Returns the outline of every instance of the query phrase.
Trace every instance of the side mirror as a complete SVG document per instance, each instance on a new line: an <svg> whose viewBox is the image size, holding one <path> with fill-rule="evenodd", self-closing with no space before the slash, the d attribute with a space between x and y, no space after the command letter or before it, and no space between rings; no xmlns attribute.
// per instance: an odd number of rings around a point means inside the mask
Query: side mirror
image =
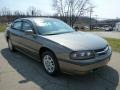
<svg viewBox="0 0 120 90"><path fill-rule="evenodd" d="M25 34L29 35L34 34L33 30L25 30Z"/></svg>
<svg viewBox="0 0 120 90"><path fill-rule="evenodd" d="M79 27L74 27L75 31L78 31L79 29Z"/></svg>

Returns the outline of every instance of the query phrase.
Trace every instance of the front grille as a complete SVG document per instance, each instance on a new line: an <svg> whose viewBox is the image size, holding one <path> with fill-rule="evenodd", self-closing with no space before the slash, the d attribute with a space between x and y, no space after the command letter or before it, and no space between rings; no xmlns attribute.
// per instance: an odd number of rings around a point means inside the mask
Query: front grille
<svg viewBox="0 0 120 90"><path fill-rule="evenodd" d="M94 51L97 56L101 56L107 54L107 53L109 49L109 47L107 46L105 47L100 49L94 50Z"/></svg>
<svg viewBox="0 0 120 90"><path fill-rule="evenodd" d="M100 49L94 50L96 52L100 52L105 50L103 49L107 48L105 47Z"/></svg>

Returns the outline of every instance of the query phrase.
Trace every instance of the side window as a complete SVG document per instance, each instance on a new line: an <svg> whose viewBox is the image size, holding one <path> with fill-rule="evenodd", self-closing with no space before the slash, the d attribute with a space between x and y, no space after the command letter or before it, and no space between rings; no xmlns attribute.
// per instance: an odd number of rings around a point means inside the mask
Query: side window
<svg viewBox="0 0 120 90"><path fill-rule="evenodd" d="M20 30L22 25L22 22L18 21L20 22L15 22L12 27L14 29Z"/></svg>
<svg viewBox="0 0 120 90"><path fill-rule="evenodd" d="M28 30L32 30L32 28L31 24L27 23L28 22L23 22L23 29L22 27L23 31Z"/></svg>

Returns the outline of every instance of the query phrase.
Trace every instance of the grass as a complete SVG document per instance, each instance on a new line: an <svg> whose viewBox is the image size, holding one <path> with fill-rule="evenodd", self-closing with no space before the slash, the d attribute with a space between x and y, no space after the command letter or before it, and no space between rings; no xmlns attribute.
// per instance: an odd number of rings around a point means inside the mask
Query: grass
<svg viewBox="0 0 120 90"><path fill-rule="evenodd" d="M114 52L115 51L120 52L120 39L109 38L105 38L109 43L111 46Z"/></svg>
<svg viewBox="0 0 120 90"><path fill-rule="evenodd" d="M0 32L4 32L6 30L7 24L0 24Z"/></svg>

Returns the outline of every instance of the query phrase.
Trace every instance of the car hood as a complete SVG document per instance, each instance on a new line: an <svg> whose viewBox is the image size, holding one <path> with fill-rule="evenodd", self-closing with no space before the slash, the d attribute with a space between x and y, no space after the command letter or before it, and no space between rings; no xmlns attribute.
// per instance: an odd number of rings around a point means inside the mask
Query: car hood
<svg viewBox="0 0 120 90"><path fill-rule="evenodd" d="M91 50L104 48L107 44L106 40L105 40L98 36L91 34L90 34L86 32L71 32L73 33L68 33L56 35L42 36L45 38L52 41L57 43L63 46L76 51L79 50Z"/></svg>

